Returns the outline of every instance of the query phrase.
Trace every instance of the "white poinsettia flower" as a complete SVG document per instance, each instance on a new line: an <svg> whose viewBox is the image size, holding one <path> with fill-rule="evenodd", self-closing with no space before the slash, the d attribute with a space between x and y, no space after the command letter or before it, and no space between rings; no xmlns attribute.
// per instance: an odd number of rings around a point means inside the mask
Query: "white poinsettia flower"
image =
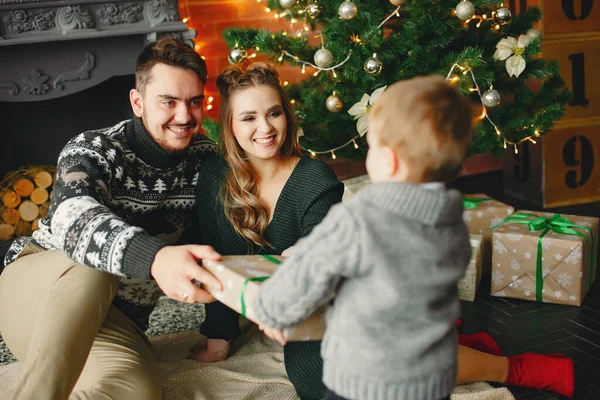
<svg viewBox="0 0 600 400"><path fill-rule="evenodd" d="M356 121L357 119L357 130L361 138L367 132L368 126L368 114L370 109L381 95L387 86L384 86L380 88L375 90L371 95L363 94L361 100L353 105L348 111L349 114L353 116Z"/></svg>
<svg viewBox="0 0 600 400"><path fill-rule="evenodd" d="M527 35L520 35L518 40L513 37L509 37L500 40L496 46L496 51L493 56L494 59L499 60L506 60L506 69L510 76L518 77L524 70L526 66L526 62L523 56L525 47L531 42L532 38Z"/></svg>

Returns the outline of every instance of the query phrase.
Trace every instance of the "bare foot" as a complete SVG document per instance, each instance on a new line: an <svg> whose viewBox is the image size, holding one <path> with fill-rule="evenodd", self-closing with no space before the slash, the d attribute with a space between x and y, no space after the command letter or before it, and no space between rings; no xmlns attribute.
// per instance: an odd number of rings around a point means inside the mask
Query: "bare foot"
<svg viewBox="0 0 600 400"><path fill-rule="evenodd" d="M206 347L196 352L191 354L188 358L196 360L202 362L213 362L222 361L226 359L228 355L230 347L230 343L228 341L220 339L207 339Z"/></svg>

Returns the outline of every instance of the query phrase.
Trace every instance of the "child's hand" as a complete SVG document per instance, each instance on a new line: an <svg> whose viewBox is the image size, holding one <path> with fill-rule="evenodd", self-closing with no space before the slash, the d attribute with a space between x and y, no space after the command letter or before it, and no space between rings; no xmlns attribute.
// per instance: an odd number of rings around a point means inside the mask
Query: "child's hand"
<svg viewBox="0 0 600 400"><path fill-rule="evenodd" d="M290 246L290 247L284 250L280 255L286 257L291 256L292 252L295 250L295 246Z"/></svg>
<svg viewBox="0 0 600 400"><path fill-rule="evenodd" d="M275 340L281 344L281 345L285 345L287 341L286 340L283 333L283 330L275 328L268 327L264 325L260 324L259 325L259 329L263 331L270 339Z"/></svg>

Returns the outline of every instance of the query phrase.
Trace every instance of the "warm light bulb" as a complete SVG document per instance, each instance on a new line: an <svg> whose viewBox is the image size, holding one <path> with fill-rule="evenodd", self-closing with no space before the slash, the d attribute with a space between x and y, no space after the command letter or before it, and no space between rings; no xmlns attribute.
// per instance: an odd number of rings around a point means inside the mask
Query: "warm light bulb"
<svg viewBox="0 0 600 400"><path fill-rule="evenodd" d="M352 141L354 145L354 148L357 149L358 149L359 146L358 145L354 139Z"/></svg>
<svg viewBox="0 0 600 400"><path fill-rule="evenodd" d="M206 110L210 110L214 107L213 106L209 104L209 106L208 104L206 108L208 109Z"/></svg>
<svg viewBox="0 0 600 400"><path fill-rule="evenodd" d="M209 96L208 98L208 102L210 103L214 100L213 96Z"/></svg>
<svg viewBox="0 0 600 400"><path fill-rule="evenodd" d="M183 23L187 23L189 20L189 18L187 17L183 18L182 21Z"/></svg>
<svg viewBox="0 0 600 400"><path fill-rule="evenodd" d="M310 150L309 151L312 157L315 157L316 155L316 153L314 151Z"/></svg>
<svg viewBox="0 0 600 400"><path fill-rule="evenodd" d="M283 84L283 86L288 86L289 82L288 81L284 81Z"/></svg>
<svg viewBox="0 0 600 400"><path fill-rule="evenodd" d="M304 74L305 74L305 64L302 65L301 73Z"/></svg>
<svg viewBox="0 0 600 400"><path fill-rule="evenodd" d="M518 154L518 149L516 145L514 145L514 150L515 154Z"/></svg>
<svg viewBox="0 0 600 400"><path fill-rule="evenodd" d="M266 11L267 13L271 11L270 8L266 7L265 9L265 13Z"/></svg>
<svg viewBox="0 0 600 400"><path fill-rule="evenodd" d="M335 155L334 151L331 151L331 155L332 159L336 159L336 155Z"/></svg>

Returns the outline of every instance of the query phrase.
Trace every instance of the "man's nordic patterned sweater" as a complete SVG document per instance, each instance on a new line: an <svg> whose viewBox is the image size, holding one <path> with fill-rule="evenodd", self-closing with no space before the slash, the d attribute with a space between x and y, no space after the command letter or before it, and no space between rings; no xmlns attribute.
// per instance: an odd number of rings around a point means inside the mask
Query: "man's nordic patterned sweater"
<svg viewBox="0 0 600 400"><path fill-rule="evenodd" d="M120 276L121 283L113 304L135 322L142 330L146 329L149 315L162 293L150 274L150 268L158 250L168 244L182 244L186 237L193 238L197 223L195 200L198 172L203 160L217 152L216 144L200 134L186 151L175 154L166 152L152 139L138 117L104 129L88 131L70 140L59 155L56 179L48 215L39 222L40 229L34 232L32 237L23 237L16 240L8 251L5 260L6 265L13 261L27 244L34 243L48 250L58 249L65 251L75 262Z"/></svg>

